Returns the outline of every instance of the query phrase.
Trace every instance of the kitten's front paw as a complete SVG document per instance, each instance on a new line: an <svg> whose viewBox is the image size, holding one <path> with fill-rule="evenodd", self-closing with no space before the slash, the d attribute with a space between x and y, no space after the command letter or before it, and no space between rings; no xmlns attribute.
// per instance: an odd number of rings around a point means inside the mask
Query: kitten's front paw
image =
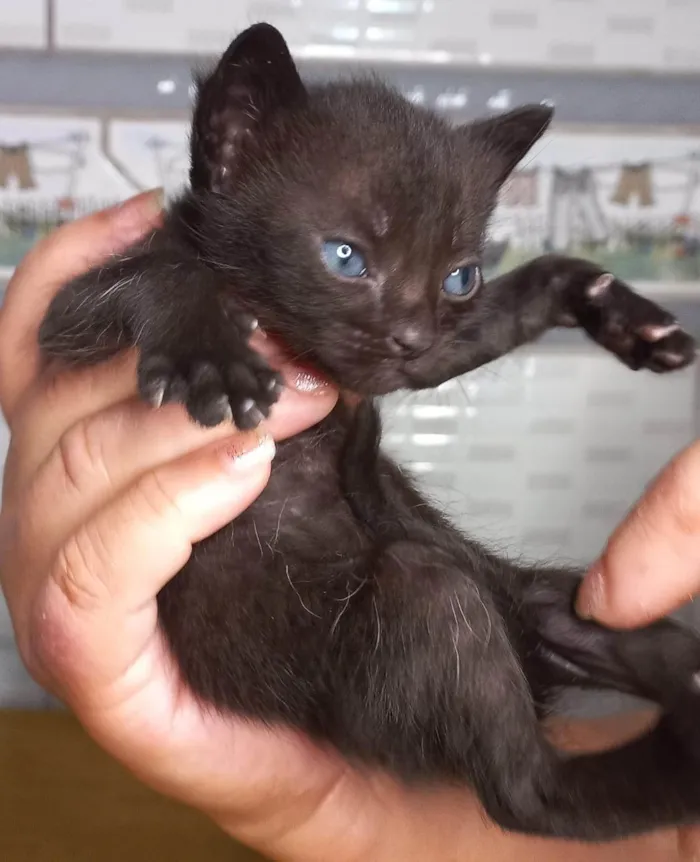
<svg viewBox="0 0 700 862"><path fill-rule="evenodd" d="M584 306L582 310L584 327L594 339L617 356L632 369L646 368L658 373L674 371L689 365L696 357L696 343L692 336L683 330L673 316L655 303L635 292L623 282L606 273L601 275L585 289Z"/></svg>
<svg viewBox="0 0 700 862"><path fill-rule="evenodd" d="M204 339L205 348L194 350L185 341L176 348L169 346L166 350L160 345L153 348L142 347L138 373L139 389L143 398L156 407L167 402L178 402L183 404L192 418L201 425L211 427L226 421L233 421L240 430L251 430L269 415L271 407L278 399L284 387L281 375L271 369L265 360L246 343L248 339L233 331L225 337Z"/></svg>

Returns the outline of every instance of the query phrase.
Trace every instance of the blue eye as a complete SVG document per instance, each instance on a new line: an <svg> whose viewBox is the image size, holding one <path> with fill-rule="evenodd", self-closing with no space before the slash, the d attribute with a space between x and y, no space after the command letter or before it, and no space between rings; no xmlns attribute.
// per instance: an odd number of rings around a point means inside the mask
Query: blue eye
<svg viewBox="0 0 700 862"><path fill-rule="evenodd" d="M477 265L474 264L461 267L455 270L444 280L442 288L445 293L449 296L456 299L465 299L470 297L480 288L482 281L482 277L481 268Z"/></svg>
<svg viewBox="0 0 700 862"><path fill-rule="evenodd" d="M367 273L367 266L363 255L349 243L342 241L334 240L324 242L322 246L322 257L329 270L335 274L350 278L357 278L364 277Z"/></svg>

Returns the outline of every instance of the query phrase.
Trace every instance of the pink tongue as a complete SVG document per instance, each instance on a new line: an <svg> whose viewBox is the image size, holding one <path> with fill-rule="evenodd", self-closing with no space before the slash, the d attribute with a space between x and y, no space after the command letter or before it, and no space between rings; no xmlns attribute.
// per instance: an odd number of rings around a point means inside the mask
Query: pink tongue
<svg viewBox="0 0 700 862"><path fill-rule="evenodd" d="M293 359L293 355L282 339L275 335L265 332L261 329L257 329L250 338L250 345L264 356L275 370L281 370L285 366L284 377L294 377L297 381L295 388L303 390L305 387L297 385L300 378L307 377L310 382L316 380L315 385L309 387L309 391L318 388L319 381L324 382L331 386L330 381L309 363Z"/></svg>
<svg viewBox="0 0 700 862"><path fill-rule="evenodd" d="M265 332L261 329L257 329L251 336L250 344L263 355L267 358L273 368L280 370L284 364L288 366L283 375L288 379L295 379L294 388L304 392L304 386L299 384L301 379L306 375L311 385L307 388L312 391L318 387L318 381L326 382L330 388L334 385L310 364L297 361L292 361L290 352L282 339L277 336ZM340 396L345 403L352 407L357 406L364 397L348 389L341 389Z"/></svg>

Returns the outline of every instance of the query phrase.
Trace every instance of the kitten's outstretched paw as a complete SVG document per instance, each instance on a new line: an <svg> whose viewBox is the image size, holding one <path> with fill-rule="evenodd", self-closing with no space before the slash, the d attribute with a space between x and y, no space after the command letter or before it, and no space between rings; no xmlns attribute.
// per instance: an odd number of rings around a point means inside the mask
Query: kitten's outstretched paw
<svg viewBox="0 0 700 862"><path fill-rule="evenodd" d="M583 308L584 326L592 337L632 369L646 368L658 373L674 371L689 365L696 358L696 341L683 330L672 315L650 300L636 293L623 282L606 273L600 276L586 288Z"/></svg>
<svg viewBox="0 0 700 862"><path fill-rule="evenodd" d="M172 351L142 351L138 374L140 392L143 398L156 407L168 402L183 403L192 418L201 425L210 427L232 420L240 430L251 430L269 415L272 405L278 400L284 385L281 376L272 370L261 356L241 341L218 351L216 357L210 349L198 356L189 352L180 356Z"/></svg>

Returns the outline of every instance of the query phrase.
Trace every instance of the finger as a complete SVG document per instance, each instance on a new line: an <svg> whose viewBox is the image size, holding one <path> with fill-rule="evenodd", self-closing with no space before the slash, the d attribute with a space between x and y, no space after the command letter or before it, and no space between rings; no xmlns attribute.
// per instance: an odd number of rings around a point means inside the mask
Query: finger
<svg viewBox="0 0 700 862"><path fill-rule="evenodd" d="M658 477L623 523L613 534L600 560L591 567L579 594L577 605L580 614L614 627L637 627L669 613L691 600L700 590L700 443L695 443L678 456Z"/></svg>
<svg viewBox="0 0 700 862"><path fill-rule="evenodd" d="M156 623L156 595L189 558L193 545L240 514L259 495L267 481L275 446L270 437L250 432L237 438L235 446L220 444L149 472L73 534L58 554L47 581L34 606L33 618L21 646L30 668L55 679L74 696L100 698L114 681L120 679L137 659L154 634ZM134 682L133 674L125 683Z"/></svg>
<svg viewBox="0 0 700 862"><path fill-rule="evenodd" d="M91 215L63 226L35 246L18 267L8 286L0 315L0 407L8 416L21 394L36 376L39 367L38 330L49 303L62 284L114 253L128 247L157 225L161 217L161 193L157 190L144 193L120 205Z"/></svg>
<svg viewBox="0 0 700 862"><path fill-rule="evenodd" d="M11 464L5 498L27 496L28 517L36 520L36 530L41 532L43 552L50 556L71 532L145 473L212 443L226 439L234 446L240 437L231 424L224 423L214 428L203 428L192 422L179 405L167 405L157 411L135 399L82 420L67 431L38 470L30 489L23 490L22 477L34 472L27 455L17 455L18 469ZM265 431L277 440L284 439L316 424L332 410L336 399L335 391L322 387L315 393L298 393L286 388L265 425Z"/></svg>
<svg viewBox="0 0 700 862"><path fill-rule="evenodd" d="M30 384L16 405L8 424L14 437L30 448L46 455L65 431L82 419L120 403L137 395L136 373L137 352L131 349L97 365L65 369L54 367L43 372L37 380Z"/></svg>
<svg viewBox="0 0 700 862"><path fill-rule="evenodd" d="M96 366L44 373L25 393L13 412L11 428L21 450L16 452L22 465L21 472L24 477L46 459L61 437L82 420L135 396L137 392L136 373L137 351L132 350ZM257 331L251 340L251 345L277 370L281 371L288 387L302 395L321 398L323 402L317 402L318 414L310 402L304 402L298 416L297 432L308 426L305 418L307 407L313 424L325 416L335 402L336 397L328 383L314 371L292 364L280 346ZM275 422L280 421L283 427L294 401L287 393L276 412ZM191 421L186 424L181 410L176 432L185 427L191 432L196 428ZM231 432L231 428L223 425L215 430L214 439ZM202 436L201 446L208 441ZM279 431L284 436L292 435Z"/></svg>

